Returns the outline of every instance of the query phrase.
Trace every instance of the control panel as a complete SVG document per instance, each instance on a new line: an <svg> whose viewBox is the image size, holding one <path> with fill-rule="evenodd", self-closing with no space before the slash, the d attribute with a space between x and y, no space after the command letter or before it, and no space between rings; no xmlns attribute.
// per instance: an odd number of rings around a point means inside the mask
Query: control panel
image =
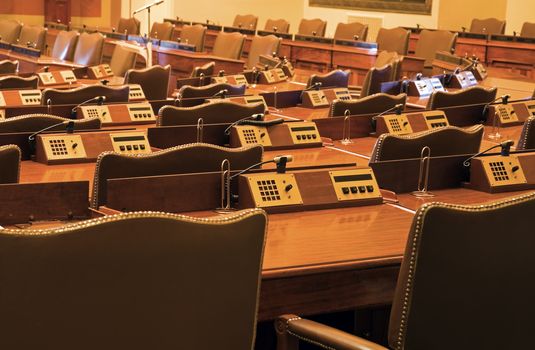
<svg viewBox="0 0 535 350"><path fill-rule="evenodd" d="M130 89L129 92L129 101L142 101L146 100L146 98L142 88L139 84L129 84Z"/></svg>
<svg viewBox="0 0 535 350"><path fill-rule="evenodd" d="M71 159L82 159L87 157L81 135L53 135L51 136L42 136L42 142L49 160L53 161Z"/></svg>
<svg viewBox="0 0 535 350"><path fill-rule="evenodd" d="M279 68L273 68L275 69L271 69L258 72L258 83L263 84L272 84L284 81L288 80L287 79L287 77L283 69Z"/></svg>
<svg viewBox="0 0 535 350"><path fill-rule="evenodd" d="M535 153L534 152L522 153L512 154L508 156L494 155L477 157L471 160L470 171L470 182L467 187L491 193L498 192L512 191L535 188L535 169L533 165L535 162Z"/></svg>
<svg viewBox="0 0 535 350"><path fill-rule="evenodd" d="M435 91L445 91L444 87L441 82L439 78L425 78L427 79L414 80L409 83L408 91L408 95L413 96L423 97L427 97L431 95Z"/></svg>
<svg viewBox="0 0 535 350"><path fill-rule="evenodd" d="M385 133L400 135L408 134L416 132L425 131L448 126L450 125L444 111L432 110L428 111L399 114L401 115L392 114L381 116L376 118L376 130L375 137Z"/></svg>
<svg viewBox="0 0 535 350"><path fill-rule="evenodd" d="M434 129L436 128L449 126L449 123L444 112L442 111L428 111L430 112L426 112L422 113L427 126L428 131L429 130Z"/></svg>
<svg viewBox="0 0 535 350"><path fill-rule="evenodd" d="M151 153L151 149L146 136L145 132L131 132L127 133L119 133L109 134L113 145L113 151L120 153L128 154Z"/></svg>
<svg viewBox="0 0 535 350"><path fill-rule="evenodd" d="M238 74L234 75L225 76L217 77L212 77L212 82L215 83L227 83L233 85L248 85L248 83L246 77L242 74Z"/></svg>
<svg viewBox="0 0 535 350"><path fill-rule="evenodd" d="M37 89L33 90L6 90L0 91L0 106L10 106L33 105L41 105L41 91Z"/></svg>
<svg viewBox="0 0 535 350"><path fill-rule="evenodd" d="M338 201L344 201L371 198L382 198L378 184L374 176L374 174L371 168L361 168L359 169L345 170L329 171L330 176L334 190L336 194Z"/></svg>
<svg viewBox="0 0 535 350"><path fill-rule="evenodd" d="M272 145L270 137L266 127L261 126L245 125L239 125L233 127L233 131L231 131L231 145L233 145L233 142L237 135L239 146L235 147L241 147L246 145L250 145L259 144L265 147L268 147Z"/></svg>
<svg viewBox="0 0 535 350"><path fill-rule="evenodd" d="M61 70L63 71L42 72L38 74L41 85L46 86L69 84L76 83L77 79L72 70Z"/></svg>
<svg viewBox="0 0 535 350"><path fill-rule="evenodd" d="M263 96L257 95L248 95L250 96L246 96L234 97L228 98L229 101L237 103L246 105L250 105L259 103L263 103L266 111L268 110L268 106Z"/></svg>
<svg viewBox="0 0 535 350"><path fill-rule="evenodd" d="M327 107L335 100L340 100L347 101L354 100L347 88L333 88L331 89L316 90L304 91L303 93L302 102L302 106L306 108L316 108Z"/></svg>
<svg viewBox="0 0 535 350"><path fill-rule="evenodd" d="M488 125L492 125L495 123L500 126L510 126L523 124L525 120L532 116L535 116L535 100L531 100L527 101L517 102L512 103L495 105L489 106L486 123Z"/></svg>
<svg viewBox="0 0 535 350"><path fill-rule="evenodd" d="M413 133L412 128L408 120L407 115L402 114L400 115L392 114L394 115L388 115L382 116L382 120L383 119L389 134L401 135Z"/></svg>
<svg viewBox="0 0 535 350"><path fill-rule="evenodd" d="M20 90L19 93L20 98L22 105L37 105L41 104L41 91L39 90Z"/></svg>
<svg viewBox="0 0 535 350"><path fill-rule="evenodd" d="M450 83L450 87L462 89L478 85L477 79L471 71L463 71L457 74L454 74Z"/></svg>
<svg viewBox="0 0 535 350"><path fill-rule="evenodd" d="M108 64L102 64L96 66L88 67L88 71L87 71L89 78L94 79L101 79L114 76L113 72L111 68Z"/></svg>
<svg viewBox="0 0 535 350"><path fill-rule="evenodd" d="M150 103L132 103L130 104L91 105L78 107L77 116L80 119L86 119L99 117L104 125L139 124L153 123L157 120Z"/></svg>
<svg viewBox="0 0 535 350"><path fill-rule="evenodd" d="M303 203L295 177L293 174L264 173L266 174L251 174L245 176L252 194L252 198L254 199L255 207L263 208L277 206L302 205Z"/></svg>
<svg viewBox="0 0 535 350"><path fill-rule="evenodd" d="M316 124L313 122L301 122L299 123L291 123L287 124L289 129L292 140L295 145L300 144L316 144L321 141L321 137L317 128ZM294 126L291 124L299 124Z"/></svg>

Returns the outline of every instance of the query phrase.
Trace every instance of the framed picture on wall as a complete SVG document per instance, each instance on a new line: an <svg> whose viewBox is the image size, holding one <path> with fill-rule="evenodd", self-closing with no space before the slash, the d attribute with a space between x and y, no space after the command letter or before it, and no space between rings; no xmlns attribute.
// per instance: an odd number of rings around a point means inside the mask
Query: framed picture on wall
<svg viewBox="0 0 535 350"><path fill-rule="evenodd" d="M391 12L405 13L429 15L431 14L432 4L432 0L309 0L309 6L320 7L338 8L356 10Z"/></svg>

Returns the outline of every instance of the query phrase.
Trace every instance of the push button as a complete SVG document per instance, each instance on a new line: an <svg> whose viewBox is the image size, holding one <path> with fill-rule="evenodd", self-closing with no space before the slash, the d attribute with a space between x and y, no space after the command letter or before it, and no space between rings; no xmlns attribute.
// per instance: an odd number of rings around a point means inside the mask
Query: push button
<svg viewBox="0 0 535 350"><path fill-rule="evenodd" d="M145 145L143 144L141 144L140 147L141 150L145 150Z"/></svg>
<svg viewBox="0 0 535 350"><path fill-rule="evenodd" d="M127 145L126 147L128 151L131 151L132 150L132 146L131 145Z"/></svg>
<svg viewBox="0 0 535 350"><path fill-rule="evenodd" d="M343 187L342 190L343 194L349 194L350 190L348 187Z"/></svg>
<svg viewBox="0 0 535 350"><path fill-rule="evenodd" d="M368 192L374 192L374 187L371 185L367 185L366 187Z"/></svg>
<svg viewBox="0 0 535 350"><path fill-rule="evenodd" d="M360 193L365 193L366 191L366 187L364 186L359 186L358 188Z"/></svg>
<svg viewBox="0 0 535 350"><path fill-rule="evenodd" d="M353 186L349 189L351 189L351 193L355 194L359 191L358 190L356 186Z"/></svg>
<svg viewBox="0 0 535 350"><path fill-rule="evenodd" d="M121 151L125 151L126 150L125 146L121 145L120 148Z"/></svg>
<svg viewBox="0 0 535 350"><path fill-rule="evenodd" d="M139 149L138 145L134 145L133 148L134 150L138 150Z"/></svg>

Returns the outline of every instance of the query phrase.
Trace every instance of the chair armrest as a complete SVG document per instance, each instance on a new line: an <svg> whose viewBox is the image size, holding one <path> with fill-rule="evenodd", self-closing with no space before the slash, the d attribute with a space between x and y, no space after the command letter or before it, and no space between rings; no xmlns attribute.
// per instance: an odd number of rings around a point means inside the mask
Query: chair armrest
<svg viewBox="0 0 535 350"><path fill-rule="evenodd" d="M298 348L298 339L327 349L348 350L388 350L379 345L358 337L319 323L304 319L294 315L281 315L275 322L275 326L277 334L277 350L289 350Z"/></svg>

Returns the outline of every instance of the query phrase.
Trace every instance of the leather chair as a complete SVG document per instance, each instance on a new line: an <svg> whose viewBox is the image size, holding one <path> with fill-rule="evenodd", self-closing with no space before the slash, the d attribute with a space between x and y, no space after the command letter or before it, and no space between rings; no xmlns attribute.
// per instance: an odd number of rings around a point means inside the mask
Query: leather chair
<svg viewBox="0 0 535 350"><path fill-rule="evenodd" d="M322 84L321 87L326 88L338 87L347 88L349 83L349 80L351 73L350 69L345 71L338 69L322 75L314 74L311 75L307 83L307 88L318 82Z"/></svg>
<svg viewBox="0 0 535 350"><path fill-rule="evenodd" d="M250 69L254 68L259 61L260 55L272 55L273 53L278 56L278 54L282 39L277 37L273 35L267 35L265 36L255 36L252 40L248 55L246 66L249 70Z"/></svg>
<svg viewBox="0 0 535 350"><path fill-rule="evenodd" d="M474 154L479 152L484 130L483 125L476 125L465 129L451 126L405 135L384 134L380 135L375 144L370 161L371 162L404 159L419 158L423 147L428 146L431 150L431 157L454 155Z"/></svg>
<svg viewBox="0 0 535 350"><path fill-rule="evenodd" d="M390 79L392 81L396 81L401 79L402 73L402 65L404 57L393 51L392 52L388 51L381 51L378 55L374 64L374 67L379 68L389 64L392 65L392 75Z"/></svg>
<svg viewBox="0 0 535 350"><path fill-rule="evenodd" d="M255 30L256 30L257 27L258 17L254 15L236 15L233 22L233 27Z"/></svg>
<svg viewBox="0 0 535 350"><path fill-rule="evenodd" d="M535 292L535 285L530 277L534 272L535 263L532 216L535 211L535 193L530 193L496 202L471 206L441 203L424 204L415 213L401 265L390 317L388 337L390 348L398 350L432 349L436 350L457 349L531 349L533 324L530 301ZM297 349L299 339L324 349L386 350L386 348L363 339L293 315L283 315L276 322L278 350Z"/></svg>
<svg viewBox="0 0 535 350"><path fill-rule="evenodd" d="M178 93L180 99L197 98L208 98L212 97L219 92L223 90L227 90L227 96L239 96L245 94L246 86L244 85L232 85L225 83L215 83L199 87L185 85L180 88Z"/></svg>
<svg viewBox="0 0 535 350"><path fill-rule="evenodd" d="M21 157L21 152L18 146L14 145L0 145L0 167L3 171L0 171L0 184L17 183L19 182Z"/></svg>
<svg viewBox="0 0 535 350"><path fill-rule="evenodd" d="M32 26L24 25L22 27L18 41L20 45L26 46L29 44L30 46L39 50L43 53L45 52L46 38L47 31L46 28L39 26Z"/></svg>
<svg viewBox="0 0 535 350"><path fill-rule="evenodd" d="M15 44L20 35L20 30L21 32L22 25L19 21L15 20L7 19L0 19L0 40L8 43Z"/></svg>
<svg viewBox="0 0 535 350"><path fill-rule="evenodd" d="M216 102L207 103L191 107L177 107L168 105L161 108L158 113L157 126L196 125L199 118L203 118L204 124L210 124L227 123L239 120L255 114L265 113L265 106L262 102L250 105L246 105L224 100Z"/></svg>
<svg viewBox="0 0 535 350"><path fill-rule="evenodd" d="M470 32L474 33L493 34L504 34L505 30L506 21L504 19L503 21L495 18L489 18L485 19L473 19L470 28Z"/></svg>
<svg viewBox="0 0 535 350"><path fill-rule="evenodd" d="M2 76L0 79L0 90L11 89L37 89L39 82L39 78L36 76L26 78L18 76Z"/></svg>
<svg viewBox="0 0 535 350"><path fill-rule="evenodd" d="M131 17L133 18L120 18L118 24L118 30L117 28L118 33L124 34L125 33L131 35L139 35L140 33L140 21L136 18Z"/></svg>
<svg viewBox="0 0 535 350"><path fill-rule="evenodd" d="M94 178L91 205L95 209L106 203L107 185L107 180L117 178L152 176L220 171L222 160L229 159L233 170L241 170L261 162L263 154L263 148L259 145L237 148L229 148L203 143L193 143L174 147L144 155L126 155L113 152L103 152L97 159Z"/></svg>
<svg viewBox="0 0 535 350"><path fill-rule="evenodd" d="M527 119L524 124L521 133L516 149L519 150L535 149L535 117L533 116Z"/></svg>
<svg viewBox="0 0 535 350"><path fill-rule="evenodd" d="M101 128L101 120L97 118L74 120L69 119L47 114L29 114L0 120L0 133L36 132L57 124L63 122L72 121L74 124L73 130L93 130ZM50 130L51 131L66 131L66 125L60 125Z"/></svg>
<svg viewBox="0 0 535 350"><path fill-rule="evenodd" d="M288 33L289 31L290 23L284 19L268 19L265 24L264 30L266 31L282 33Z"/></svg>
<svg viewBox="0 0 535 350"><path fill-rule="evenodd" d="M301 19L298 29L298 34L311 36L315 36L324 37L326 29L327 22L321 19L318 18L314 19Z"/></svg>
<svg viewBox="0 0 535 350"><path fill-rule="evenodd" d="M427 109L431 110L441 108L466 105L479 104L486 104L496 99L497 88L491 88L487 89L480 86L474 86L469 88L452 92L437 91L432 94L428 102Z"/></svg>
<svg viewBox="0 0 535 350"><path fill-rule="evenodd" d="M422 30L415 48L415 56L420 57L425 59L424 66L427 68L432 67L432 62L435 58L436 51L442 51L451 52L455 47L456 40L458 34L443 30L437 30L433 31L427 30Z"/></svg>
<svg viewBox="0 0 535 350"><path fill-rule="evenodd" d="M64 90L49 88L42 90L42 104L45 105L50 98L52 105L69 104L76 105L95 97L100 96L106 96L106 103L119 102L129 102L129 91L130 87L128 85L120 86L89 85L82 87L66 90Z"/></svg>
<svg viewBox="0 0 535 350"><path fill-rule="evenodd" d="M80 35L77 31L61 31L57 34L51 53L51 57L62 60L72 61L75 49L78 39Z"/></svg>
<svg viewBox="0 0 535 350"><path fill-rule="evenodd" d="M98 33L94 33L90 34L86 33L81 33L79 37L77 45L75 50L73 59L74 63L87 66L92 66L100 64L102 56L103 47L105 38L102 34Z"/></svg>
<svg viewBox="0 0 535 350"><path fill-rule="evenodd" d="M125 48L119 43L115 45L115 46L110 62L110 67L114 75L120 77L124 77L127 71L135 67L137 54Z"/></svg>
<svg viewBox="0 0 535 350"><path fill-rule="evenodd" d="M17 73L18 71L19 63L17 60L13 61L7 60L0 60L0 74L10 74Z"/></svg>
<svg viewBox="0 0 535 350"><path fill-rule="evenodd" d="M524 23L521 30L520 36L522 37L531 38L535 38L535 23L525 22Z"/></svg>
<svg viewBox="0 0 535 350"><path fill-rule="evenodd" d="M0 281L2 288L0 323L3 334L0 340L0 347L4 349L52 348L57 350L102 348L138 350L145 349L193 349L197 348L242 349L253 349L259 295L263 253L266 239L267 215L260 209L247 209L221 217L197 218L174 214L153 212L141 212L107 216L53 229L0 230Z"/></svg>
<svg viewBox="0 0 535 350"><path fill-rule="evenodd" d="M381 92L381 84L385 82L391 81L393 75L394 67L390 64L380 68L372 67L366 74L360 94L360 98L368 96L377 93Z"/></svg>
<svg viewBox="0 0 535 350"><path fill-rule="evenodd" d="M151 29L150 33L150 37L159 39L164 40L170 40L172 39L172 35L174 28L173 24L169 22L154 22Z"/></svg>
<svg viewBox="0 0 535 350"><path fill-rule="evenodd" d="M335 29L334 39L349 40L355 40L366 41L367 37L368 29L368 25L357 22L351 23L338 23L336 30Z"/></svg>
<svg viewBox="0 0 535 350"><path fill-rule="evenodd" d="M407 97L406 94L392 95L382 93L378 93L355 100L346 101L342 100L334 100L331 104L329 112L329 117L345 116L346 110L350 110L350 115L355 115L378 114L399 104L405 105Z"/></svg>
<svg viewBox="0 0 535 350"><path fill-rule="evenodd" d="M139 84L142 88L148 100L166 100L168 93L168 89L171 71L171 66L167 65L164 67L156 65L151 67L137 70L134 69L128 70L125 76L125 84Z"/></svg>
<svg viewBox="0 0 535 350"><path fill-rule="evenodd" d="M195 49L198 53L204 51L204 46L206 31L206 27L199 24L193 25L185 25L181 28L180 37L180 43L186 43L191 45L195 45Z"/></svg>
<svg viewBox="0 0 535 350"><path fill-rule="evenodd" d="M380 28L377 36L376 41L378 45L378 50L383 50L396 52L401 55L407 55L408 51L410 35L410 31L400 27L390 29L384 28Z"/></svg>
<svg viewBox="0 0 535 350"><path fill-rule="evenodd" d="M214 75L215 63L216 62L209 62L199 67L195 67L192 72L190 77L200 77L202 73L205 77Z"/></svg>
<svg viewBox="0 0 535 350"><path fill-rule="evenodd" d="M231 33L220 32L217 36L212 50L212 54L216 56L233 59L240 59L242 52L245 39L245 35L240 34L239 32L235 32Z"/></svg>

